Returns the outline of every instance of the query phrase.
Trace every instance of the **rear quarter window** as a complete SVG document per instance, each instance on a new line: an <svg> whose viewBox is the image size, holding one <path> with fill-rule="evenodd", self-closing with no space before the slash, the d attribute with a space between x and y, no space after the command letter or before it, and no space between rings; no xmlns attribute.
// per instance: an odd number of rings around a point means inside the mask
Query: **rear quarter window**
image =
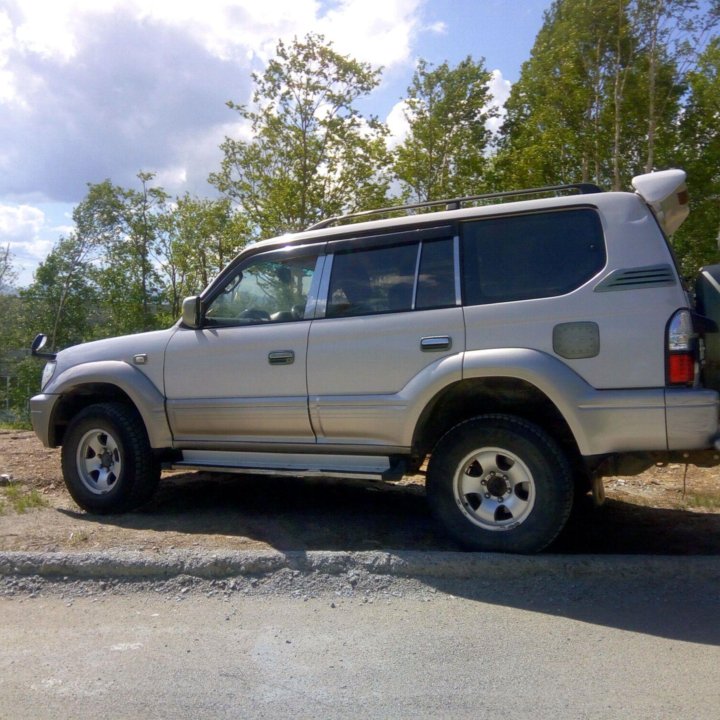
<svg viewBox="0 0 720 720"><path fill-rule="evenodd" d="M606 263L606 253L601 223L596 211L590 208L580 208L567 210L490 218L461 223L461 241L463 268L463 296L465 305L474 305L504 302L564 295L581 286L600 271Z"/></svg>

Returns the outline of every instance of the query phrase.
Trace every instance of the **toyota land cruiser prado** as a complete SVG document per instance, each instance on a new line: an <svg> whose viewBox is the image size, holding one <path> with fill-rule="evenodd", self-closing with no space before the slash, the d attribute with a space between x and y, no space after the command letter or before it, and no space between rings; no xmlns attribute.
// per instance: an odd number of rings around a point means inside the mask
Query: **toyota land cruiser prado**
<svg viewBox="0 0 720 720"><path fill-rule="evenodd" d="M424 470L429 504L445 530L468 549L533 553L544 548L561 532L576 494L602 490L602 475L641 470L659 459L684 458L701 463L717 462L720 373L720 265L703 269L693 295L683 286L667 238L688 214L684 172L671 170L635 177L632 193L604 192L585 184L447 200L369 214L385 219L332 218L302 232L247 246L199 296L185 299L182 317L171 329L87 343L52 354L42 352L42 335L34 342L34 353L48 357L40 394L30 400L34 429L47 447L62 446L62 468L69 491L81 507L96 514L131 510L151 498L163 466L246 473L396 478Z"/></svg>

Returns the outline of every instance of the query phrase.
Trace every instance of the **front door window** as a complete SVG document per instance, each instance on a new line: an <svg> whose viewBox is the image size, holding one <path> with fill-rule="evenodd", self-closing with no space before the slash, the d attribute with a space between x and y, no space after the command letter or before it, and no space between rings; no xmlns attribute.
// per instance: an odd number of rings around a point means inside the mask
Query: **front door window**
<svg viewBox="0 0 720 720"><path fill-rule="evenodd" d="M305 319L306 304L316 265L316 254L301 257L273 259L259 258L252 260L230 278L217 296L211 301L205 314L205 324L211 326L241 325L276 322L289 322Z"/></svg>

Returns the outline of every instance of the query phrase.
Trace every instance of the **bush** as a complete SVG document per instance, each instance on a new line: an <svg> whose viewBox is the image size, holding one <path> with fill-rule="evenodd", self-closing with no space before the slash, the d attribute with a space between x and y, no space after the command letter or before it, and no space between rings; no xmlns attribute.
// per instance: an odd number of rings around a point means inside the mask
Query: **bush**
<svg viewBox="0 0 720 720"><path fill-rule="evenodd" d="M42 370L42 363L32 358L25 358L10 365L0 387L0 422L16 427L29 427L30 420L29 403L30 396L39 393Z"/></svg>

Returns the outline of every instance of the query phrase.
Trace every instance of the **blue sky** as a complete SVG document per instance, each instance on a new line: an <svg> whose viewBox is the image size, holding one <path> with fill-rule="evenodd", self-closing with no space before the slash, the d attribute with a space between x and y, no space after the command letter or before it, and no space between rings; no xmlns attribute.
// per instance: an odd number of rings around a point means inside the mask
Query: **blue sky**
<svg viewBox="0 0 720 720"><path fill-rule="evenodd" d="M10 244L21 286L32 281L32 272L61 234L69 232L73 205L83 198L87 183L110 179L117 184L133 187L138 170L156 172L158 182L171 193L213 194L205 179L220 163L219 145L225 136L242 134L237 116L224 106L228 99L245 104L249 99L252 71L261 71L280 38L302 37L310 31L322 33L341 52L384 68L382 85L362 104L362 110L391 121L391 127L401 133L400 103L419 57L437 65L446 60L453 64L465 57L484 58L487 69L495 72L492 88L501 103L529 54L549 0L213 0L0 0L0 248Z"/></svg>

